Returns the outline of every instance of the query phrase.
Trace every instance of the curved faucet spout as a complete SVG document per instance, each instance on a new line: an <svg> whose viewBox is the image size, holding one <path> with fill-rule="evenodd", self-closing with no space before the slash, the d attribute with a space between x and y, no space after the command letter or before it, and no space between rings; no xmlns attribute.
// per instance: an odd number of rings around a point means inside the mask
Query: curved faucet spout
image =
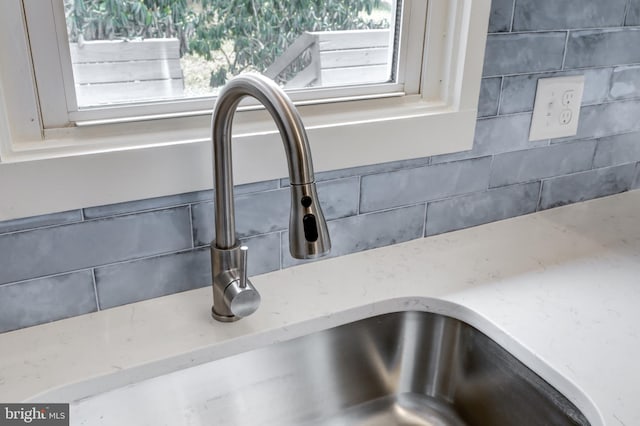
<svg viewBox="0 0 640 426"><path fill-rule="evenodd" d="M214 157L213 162L214 171L216 238L211 247L214 296L213 317L222 321L232 321L256 311L260 296L246 279L246 250L240 252L235 232L235 218L233 194L232 149L232 123L235 112L241 100L247 96L253 97L263 104L274 120L281 135L287 159L291 186L290 251L295 258L315 258L328 253L331 245L326 223L317 197L310 149L305 129L299 114L292 102L282 89L271 80L259 74L250 73L238 76L229 81L220 92L214 108L211 127ZM241 280L244 286L238 285Z"/></svg>
<svg viewBox="0 0 640 426"><path fill-rule="evenodd" d="M252 96L262 103L272 116L280 132L287 157L291 184L302 185L314 182L314 174L309 145L305 129L299 114L288 96L271 80L259 74L250 74L237 76L227 83L221 91L216 102L212 119L212 138L213 142L216 204L216 245L221 248L230 248L236 244L234 219L232 159L231 139L233 118L239 102L246 96Z"/></svg>

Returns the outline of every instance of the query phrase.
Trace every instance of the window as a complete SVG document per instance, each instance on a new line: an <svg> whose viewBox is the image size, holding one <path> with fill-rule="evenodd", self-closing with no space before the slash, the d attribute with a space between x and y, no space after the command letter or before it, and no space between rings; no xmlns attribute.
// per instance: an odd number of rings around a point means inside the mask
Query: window
<svg viewBox="0 0 640 426"><path fill-rule="evenodd" d="M13 201L0 207L0 220L74 208L204 189L211 186L209 124L217 84L206 85L203 93L184 85L184 78L190 78L181 41L127 38L128 41L90 40L72 33L73 21L65 18L72 4L66 0L3 0L0 6L0 136L0 180L16 183L0 187L0 199ZM406 0L401 4L380 1L375 12L388 23L365 29L329 28L344 32L304 31L286 40L281 51L264 61L262 71L281 82L299 107L309 134L316 170L335 169L470 149L472 143L490 0ZM236 184L286 176L286 166L279 137L265 112L248 103L234 123ZM330 51L319 48L331 43L325 39L337 35L341 44L349 37L366 43ZM104 49L97 56L81 59L78 51L89 46ZM129 53L142 43L148 56L135 60ZM353 79L345 69L372 65L366 79L361 68ZM114 85L123 82L123 90L99 90L98 85ZM346 63L339 72L321 74L325 68ZM144 75L150 76L151 89L141 89ZM208 71L209 81L214 83L220 69ZM369 49L364 60L356 58L359 49ZM124 67L110 68L114 62L128 62ZM177 58L168 56L168 49L178 50ZM183 0L187 6L201 0ZM24 193L34 194L34 199L25 199ZM235 50L222 43L228 54ZM104 61L109 66L98 71Z"/></svg>
<svg viewBox="0 0 640 426"><path fill-rule="evenodd" d="M85 110L105 105L214 96L228 78L246 71L260 72L276 80L288 90L387 83L397 80L394 66L397 62L395 35L396 22L401 18L400 5L390 0L321 0L241 2L229 0L65 0L52 3L55 15L64 15L65 28L56 28L62 40L67 34L68 42L60 46L71 59L71 73L67 61L62 61L63 72L72 75L75 85L67 89L67 97L75 99L69 106L71 110ZM323 97L317 93L308 96Z"/></svg>

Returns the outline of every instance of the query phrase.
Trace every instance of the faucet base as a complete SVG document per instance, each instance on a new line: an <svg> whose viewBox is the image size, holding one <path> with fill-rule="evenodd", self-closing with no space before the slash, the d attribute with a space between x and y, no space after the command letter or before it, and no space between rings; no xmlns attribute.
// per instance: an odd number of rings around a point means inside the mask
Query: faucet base
<svg viewBox="0 0 640 426"><path fill-rule="evenodd" d="M212 317L216 320L220 322L234 322L239 320L243 317L240 317L233 315L232 316L222 315L217 314L214 307L212 307Z"/></svg>
<svg viewBox="0 0 640 426"><path fill-rule="evenodd" d="M212 315L214 319L224 322L233 322L252 314L258 307L260 303L260 295L246 277L246 264L247 248L239 245L226 249L218 248L214 242L211 247L211 252L213 283L213 300Z"/></svg>

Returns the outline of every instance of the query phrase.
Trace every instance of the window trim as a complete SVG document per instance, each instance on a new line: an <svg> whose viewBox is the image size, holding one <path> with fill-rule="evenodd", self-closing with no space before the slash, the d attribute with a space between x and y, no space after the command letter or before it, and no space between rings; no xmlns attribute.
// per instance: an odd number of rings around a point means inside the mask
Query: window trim
<svg viewBox="0 0 640 426"><path fill-rule="evenodd" d="M19 29L25 24L14 17L23 12L21 0L3 0L0 21L0 31L17 31L9 37L0 37L0 164L0 186L0 220L206 189L212 186L209 133L210 114L166 118L160 116L142 121L44 129L39 109L38 94L33 78L33 68L26 31ZM408 52L421 51L439 52L440 59L426 58L421 69L406 70L420 75L419 95L392 96L364 100L355 98L333 103L302 105L298 107L308 130L316 172L467 150L472 147L490 4L490 0L429 0L427 19L429 23L422 45L404 45ZM235 184L285 177L287 171L280 139L265 112L251 108L236 115L234 142Z"/></svg>
<svg viewBox="0 0 640 426"><path fill-rule="evenodd" d="M74 124L107 120L114 121L134 119L143 116L172 116L176 114L197 114L210 109L215 101L215 96L206 96L193 98L146 101L108 105L99 105L79 108L76 100L74 79L62 0L22 0L24 4L25 19L28 27L41 30L30 35L30 45L34 62L36 81L40 91L41 113L44 128L67 127ZM296 104L312 102L325 103L335 99L346 100L381 97L400 92L411 94L418 94L420 74L409 74L407 85L411 89L406 91L404 81L406 76L405 69L419 69L423 60L417 55L409 55L405 45L400 44L397 72L400 83L383 83L354 86L316 88L309 90L292 90L287 92ZM403 14L398 18L402 21L412 21L407 25L400 26L401 39L412 39L410 43L421 42L426 21L426 12L427 2L423 0L405 0L412 7L394 11ZM421 30L412 32L411 28L416 28ZM56 37L49 36L52 32Z"/></svg>

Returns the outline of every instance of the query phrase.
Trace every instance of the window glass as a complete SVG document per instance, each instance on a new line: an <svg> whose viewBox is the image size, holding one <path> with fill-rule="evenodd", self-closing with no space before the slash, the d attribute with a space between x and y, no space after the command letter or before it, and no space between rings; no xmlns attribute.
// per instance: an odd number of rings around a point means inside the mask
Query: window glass
<svg viewBox="0 0 640 426"><path fill-rule="evenodd" d="M64 0L65 13L78 108L134 102L212 96L232 76L248 71L260 72L272 78L287 89L352 86L393 81L395 76L394 29L397 14L395 0L297 0L293 1L229 0Z"/></svg>

